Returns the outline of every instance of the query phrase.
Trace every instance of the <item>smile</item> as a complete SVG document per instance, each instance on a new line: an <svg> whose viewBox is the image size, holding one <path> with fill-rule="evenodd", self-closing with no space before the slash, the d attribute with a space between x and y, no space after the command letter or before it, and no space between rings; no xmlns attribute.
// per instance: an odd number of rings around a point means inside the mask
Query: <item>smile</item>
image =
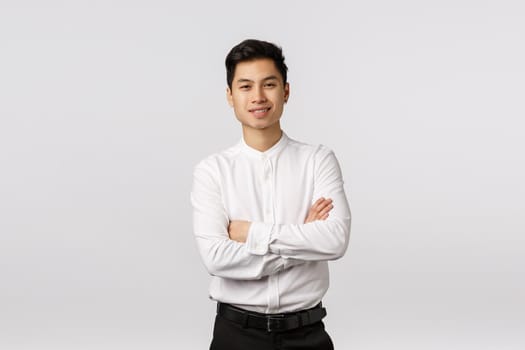
<svg viewBox="0 0 525 350"><path fill-rule="evenodd" d="M249 112L253 114L256 117L262 117L266 115L267 113L271 108L272 107L267 107L265 108L258 108L250 109Z"/></svg>

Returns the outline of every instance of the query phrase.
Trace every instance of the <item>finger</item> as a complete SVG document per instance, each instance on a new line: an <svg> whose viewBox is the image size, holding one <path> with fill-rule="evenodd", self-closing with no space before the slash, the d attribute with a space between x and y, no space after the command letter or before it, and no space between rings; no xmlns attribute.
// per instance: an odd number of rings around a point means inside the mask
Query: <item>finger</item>
<svg viewBox="0 0 525 350"><path fill-rule="evenodd" d="M329 204L329 205L325 207L322 211L319 212L318 216L323 216L332 210L334 206L331 204Z"/></svg>
<svg viewBox="0 0 525 350"><path fill-rule="evenodd" d="M315 220L318 220L325 216L333 207L329 207L331 206L327 207L322 211L318 213L317 214L315 218Z"/></svg>
<svg viewBox="0 0 525 350"><path fill-rule="evenodd" d="M315 201L311 207L311 209L317 208L318 206L322 204L325 199L324 197L321 197Z"/></svg>
<svg viewBox="0 0 525 350"><path fill-rule="evenodd" d="M306 218L305 219L305 223L311 222L317 220L318 218L319 209L311 207L309 211Z"/></svg>
<svg viewBox="0 0 525 350"><path fill-rule="evenodd" d="M317 213L321 212L323 210L328 206L331 205L332 201L331 199L325 199L324 201L319 204L316 208Z"/></svg>
<svg viewBox="0 0 525 350"><path fill-rule="evenodd" d="M324 215L320 213L324 210L325 212L330 210L332 209L327 209L326 207L330 205L332 201L332 199L327 199L323 197L320 197L311 207L304 221L306 223L321 219L322 215Z"/></svg>

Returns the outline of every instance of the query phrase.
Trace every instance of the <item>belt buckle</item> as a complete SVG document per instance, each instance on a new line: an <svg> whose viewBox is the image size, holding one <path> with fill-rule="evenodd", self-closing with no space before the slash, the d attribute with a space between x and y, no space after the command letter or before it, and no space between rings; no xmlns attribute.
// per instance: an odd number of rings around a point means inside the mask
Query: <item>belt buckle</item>
<svg viewBox="0 0 525 350"><path fill-rule="evenodd" d="M276 330L280 330L281 329L283 324L281 321L284 320L284 316L277 317L273 316L268 316L267 319L267 332L271 332Z"/></svg>

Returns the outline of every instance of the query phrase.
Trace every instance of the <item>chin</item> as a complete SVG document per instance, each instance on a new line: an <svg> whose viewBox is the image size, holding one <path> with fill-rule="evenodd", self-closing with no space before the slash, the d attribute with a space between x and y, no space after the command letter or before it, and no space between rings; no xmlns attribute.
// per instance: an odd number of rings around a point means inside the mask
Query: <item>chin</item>
<svg viewBox="0 0 525 350"><path fill-rule="evenodd" d="M253 129L262 130L268 128L268 125L261 125L257 124L259 125L246 125L249 127Z"/></svg>

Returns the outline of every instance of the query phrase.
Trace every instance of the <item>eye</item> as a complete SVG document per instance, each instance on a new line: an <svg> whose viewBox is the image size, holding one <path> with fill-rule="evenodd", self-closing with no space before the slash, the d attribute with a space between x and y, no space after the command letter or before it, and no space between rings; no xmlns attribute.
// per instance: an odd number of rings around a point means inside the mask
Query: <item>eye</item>
<svg viewBox="0 0 525 350"><path fill-rule="evenodd" d="M239 88L242 90L246 90L250 88L250 85L241 85Z"/></svg>
<svg viewBox="0 0 525 350"><path fill-rule="evenodd" d="M266 87L272 88L276 86L276 84L274 83L266 83L265 86Z"/></svg>

